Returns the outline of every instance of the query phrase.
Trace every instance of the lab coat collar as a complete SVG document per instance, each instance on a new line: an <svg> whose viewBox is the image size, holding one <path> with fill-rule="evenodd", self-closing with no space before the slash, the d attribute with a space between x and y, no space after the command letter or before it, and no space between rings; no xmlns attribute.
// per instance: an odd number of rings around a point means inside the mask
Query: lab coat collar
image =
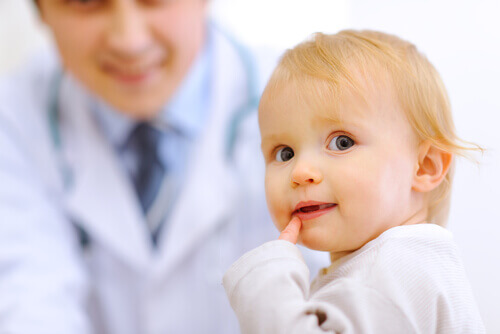
<svg viewBox="0 0 500 334"><path fill-rule="evenodd" d="M233 47L224 36L217 32L213 34L214 49L213 66L215 74L212 79L213 96L211 100L210 117L206 128L196 140L191 156L192 160L188 161L189 169L186 174L186 181L170 220L160 236L160 247L155 268L156 272L153 277L164 277L173 270L194 250L210 236L216 229L229 222L237 209L237 180L233 166L226 156L228 125L235 112L248 100L246 82L246 74L240 58Z"/></svg>
<svg viewBox="0 0 500 334"><path fill-rule="evenodd" d="M72 131L71 136L65 136L68 140L64 142L66 152L79 152L66 158L71 162L73 174L72 184L65 197L68 213L73 220L90 235L90 242L97 242L110 248L124 261L140 270L146 269L151 256L151 244L148 230L131 183L128 178L125 171L120 165L111 145L105 137L92 114L88 111L90 98L88 93L73 79L68 75L63 79L60 96L66 98L59 102L61 117L61 122L66 123L64 127L65 131Z"/></svg>

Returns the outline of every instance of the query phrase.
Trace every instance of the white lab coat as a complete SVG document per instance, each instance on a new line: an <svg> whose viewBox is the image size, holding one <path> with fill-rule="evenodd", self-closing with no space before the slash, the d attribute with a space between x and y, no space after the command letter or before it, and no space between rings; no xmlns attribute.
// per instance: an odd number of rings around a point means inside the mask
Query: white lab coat
<svg viewBox="0 0 500 334"><path fill-rule="evenodd" d="M67 76L62 82L59 105L61 113L60 124L63 148L60 152L54 146L48 126L48 112L53 74L58 65L53 56L48 55L20 73L0 81L0 333L47 333L54 334L105 333L120 334L199 333L238 333L238 326L221 284L222 275L232 262L246 251L278 236L267 214L263 189L263 168L255 113L241 124L233 160L226 160L227 127L233 112L247 100L246 73L235 47L217 32L214 36L215 65L210 122L200 137L190 158L186 179L176 206L160 238L160 249L154 250L132 186L114 152L88 109L89 96L75 81ZM90 237L90 244L83 250L74 225L86 230ZM60 166L68 164L72 182L71 187L65 191ZM267 68L259 67L260 72L269 74L275 59ZM260 84L265 83L266 77L262 75Z"/></svg>

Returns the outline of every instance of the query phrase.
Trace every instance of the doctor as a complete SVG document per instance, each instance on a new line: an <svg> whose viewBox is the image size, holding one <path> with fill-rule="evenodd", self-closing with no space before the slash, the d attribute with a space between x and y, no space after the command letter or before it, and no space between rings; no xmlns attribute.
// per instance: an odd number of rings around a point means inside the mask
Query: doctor
<svg viewBox="0 0 500 334"><path fill-rule="evenodd" d="M37 5L42 19L53 34L58 50L40 55L20 72L0 81L0 333L109 333L113 334L182 333L238 333L238 326L220 282L226 268L245 251L276 237L265 206L261 157L254 109L262 86L274 62L274 58L267 66L252 54L238 46L206 20L206 0L38 0Z"/></svg>

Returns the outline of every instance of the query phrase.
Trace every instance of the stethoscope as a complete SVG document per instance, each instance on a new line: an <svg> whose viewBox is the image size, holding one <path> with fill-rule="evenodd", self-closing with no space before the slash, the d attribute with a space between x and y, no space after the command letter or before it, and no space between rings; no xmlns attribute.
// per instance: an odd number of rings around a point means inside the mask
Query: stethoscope
<svg viewBox="0 0 500 334"><path fill-rule="evenodd" d="M233 159L234 149L238 139L239 128L243 121L257 109L260 97L258 89L257 69L254 62L251 54L248 49L239 43L231 36L223 30L212 24L212 26L222 33L231 44L236 51L241 60L245 70L247 85L247 100L239 107L234 111L226 131L226 157L229 161ZM68 164L64 160L62 153L63 149L63 141L61 133L60 122L61 111L59 106L60 94L63 77L62 70L53 76L49 98L48 119L52 143L58 155L59 168L62 175L64 185L66 189L70 187L72 182L71 171Z"/></svg>

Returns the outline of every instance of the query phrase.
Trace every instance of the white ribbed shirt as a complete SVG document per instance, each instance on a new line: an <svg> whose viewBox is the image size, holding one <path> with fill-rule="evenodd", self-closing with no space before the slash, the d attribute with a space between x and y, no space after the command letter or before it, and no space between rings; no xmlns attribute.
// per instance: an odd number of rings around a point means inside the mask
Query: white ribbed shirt
<svg viewBox="0 0 500 334"><path fill-rule="evenodd" d="M323 270L313 282L309 285L309 271L298 248L290 242L279 240L269 242L243 255L225 274L223 283L232 306L239 320L242 333L298 333L302 334L317 333L485 333L484 327L476 305L456 246L450 232L439 226L430 224L393 227L354 252L335 262L331 270Z"/></svg>

